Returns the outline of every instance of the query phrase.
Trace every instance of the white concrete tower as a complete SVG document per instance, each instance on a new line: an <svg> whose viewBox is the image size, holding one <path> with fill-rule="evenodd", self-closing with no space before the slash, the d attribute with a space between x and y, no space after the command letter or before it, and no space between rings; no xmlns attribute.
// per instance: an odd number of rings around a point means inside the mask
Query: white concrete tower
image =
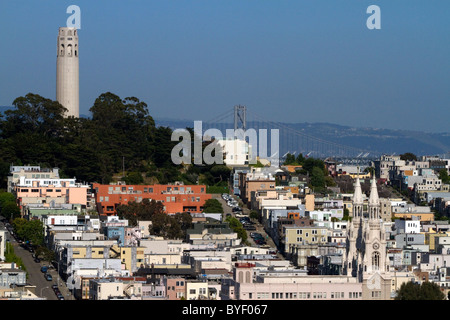
<svg viewBox="0 0 450 320"><path fill-rule="evenodd" d="M79 117L79 57L78 34L77 29L72 27L60 27L57 42L57 68L56 91L56 100L68 110L64 116L73 116L77 118Z"/></svg>

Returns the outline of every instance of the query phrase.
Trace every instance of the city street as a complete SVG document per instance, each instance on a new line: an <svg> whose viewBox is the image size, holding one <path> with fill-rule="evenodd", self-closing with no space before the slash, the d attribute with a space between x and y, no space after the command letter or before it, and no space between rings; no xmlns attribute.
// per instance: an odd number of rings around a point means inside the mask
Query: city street
<svg viewBox="0 0 450 320"><path fill-rule="evenodd" d="M259 247L250 236L250 232L255 232L259 233L263 236L266 241L267 245L271 248L277 249L272 239L268 236L263 227L258 221L253 221L255 222L254 227L255 225L256 230L252 231L247 231L247 238L250 244L253 246ZM226 202L221 196L221 194L213 194L212 197L217 200L221 203L224 210L224 217L228 216L227 215L227 214L231 214L232 216L237 218L235 213L233 211L232 213L232 208L228 206ZM244 206L243 209L243 214L249 216L250 210ZM237 200L237 196L233 195L233 198ZM282 257L280 253L278 253L277 256Z"/></svg>
<svg viewBox="0 0 450 320"><path fill-rule="evenodd" d="M13 246L15 254L22 259L28 274L27 284L36 286L35 293L37 296L46 298L48 300L58 300L51 286L59 282L58 286L60 291L64 296L65 299L67 300L71 298L70 293L62 280L58 278L57 272L53 267L49 268L48 273L52 275L52 281L47 281L44 276L44 274L40 270L42 266L47 265L48 267L48 262L44 261L37 263L34 261L33 254L21 246L8 231L7 236L8 240Z"/></svg>

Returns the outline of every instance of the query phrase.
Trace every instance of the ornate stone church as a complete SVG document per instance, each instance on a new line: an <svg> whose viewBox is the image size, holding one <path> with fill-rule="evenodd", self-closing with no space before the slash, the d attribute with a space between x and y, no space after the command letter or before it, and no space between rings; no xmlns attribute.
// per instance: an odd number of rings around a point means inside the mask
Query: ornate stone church
<svg viewBox="0 0 450 320"><path fill-rule="evenodd" d="M353 197L353 215L347 233L347 242L346 252L343 258L343 274L348 276L356 278L363 284L363 299L389 299L391 290L391 278L387 259L386 238L386 234L384 224L380 216L380 205L375 176L372 180L370 194L367 205L364 203L359 176L355 184L355 189Z"/></svg>

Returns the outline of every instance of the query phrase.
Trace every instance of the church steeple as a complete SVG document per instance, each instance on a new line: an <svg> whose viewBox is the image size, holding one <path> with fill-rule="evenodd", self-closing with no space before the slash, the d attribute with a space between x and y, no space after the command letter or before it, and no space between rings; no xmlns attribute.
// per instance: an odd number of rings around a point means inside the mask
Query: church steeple
<svg viewBox="0 0 450 320"><path fill-rule="evenodd" d="M375 220L379 219L380 215L379 214L380 204L377 187L375 175L373 175L373 177L371 185L371 189L368 203L369 211L369 219L374 220Z"/></svg>
<svg viewBox="0 0 450 320"><path fill-rule="evenodd" d="M373 174L372 178L370 192L367 209L368 209L368 218L364 218L363 213L364 203L359 176L359 167L358 174L354 185L353 206L353 219L349 226L347 233L347 247L343 258L343 273L349 277L356 277L363 285L366 290L363 290L363 296L370 300L374 297L390 297L391 280L389 272L389 268L386 251L386 232L383 221L380 218L380 213L381 207L377 187L377 182Z"/></svg>
<svg viewBox="0 0 450 320"><path fill-rule="evenodd" d="M363 198L361 186L359 176L359 168L358 166L358 171L356 181L354 185L353 206L353 217L361 219L363 215Z"/></svg>

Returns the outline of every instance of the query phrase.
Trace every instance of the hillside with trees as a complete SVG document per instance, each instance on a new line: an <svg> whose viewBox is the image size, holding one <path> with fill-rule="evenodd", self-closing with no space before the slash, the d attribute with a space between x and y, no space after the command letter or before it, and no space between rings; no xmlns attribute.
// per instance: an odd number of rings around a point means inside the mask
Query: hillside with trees
<svg viewBox="0 0 450 320"><path fill-rule="evenodd" d="M220 165L175 165L171 160L171 151L178 141L170 141L173 130L168 127L156 126L147 104L134 97L121 98L110 92L100 94L90 109L91 118L64 117L65 108L57 102L32 93L16 99L13 103L13 108L5 111L0 119L0 151L2 155L0 162L0 188L5 188L10 165L39 165L43 167L59 167L61 177L71 178L76 177L79 181L104 183L105 184L119 179L131 184L156 183L164 184L175 181L182 181L189 185L199 183L215 186L227 185L229 169Z"/></svg>

